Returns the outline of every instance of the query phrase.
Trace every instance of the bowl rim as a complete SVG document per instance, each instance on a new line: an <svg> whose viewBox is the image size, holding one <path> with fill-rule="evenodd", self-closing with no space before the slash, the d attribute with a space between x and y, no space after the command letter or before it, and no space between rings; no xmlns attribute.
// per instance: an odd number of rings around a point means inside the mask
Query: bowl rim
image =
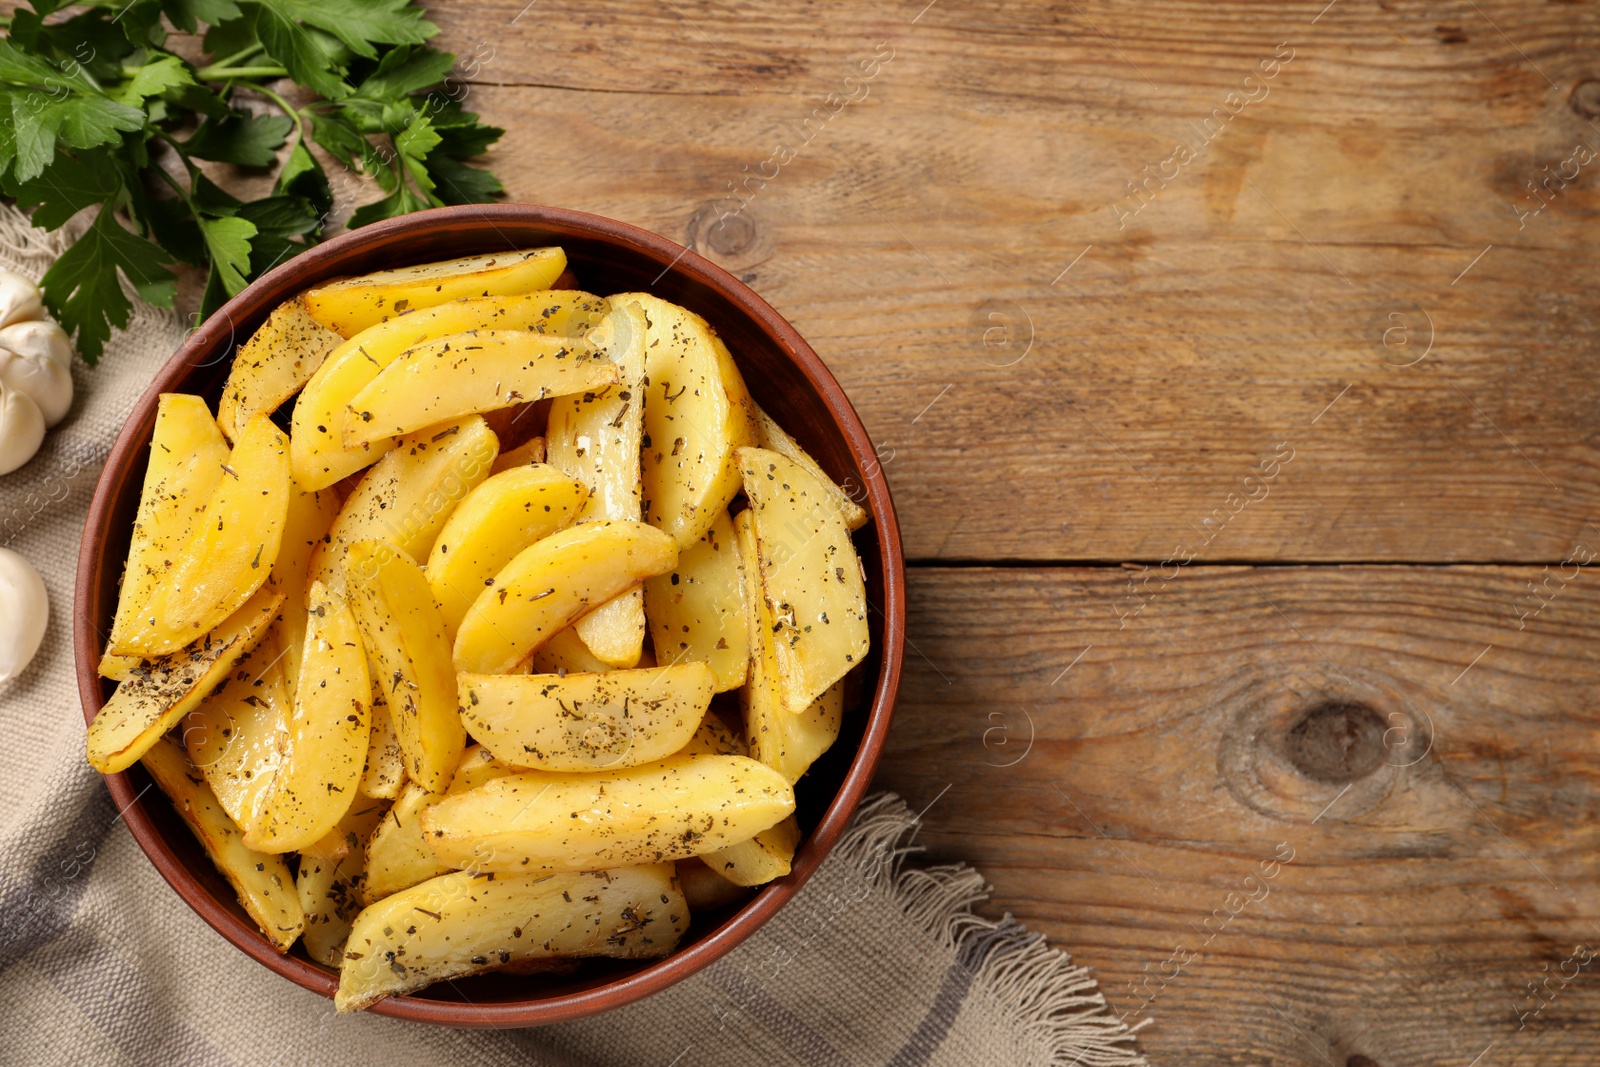
<svg viewBox="0 0 1600 1067"><path fill-rule="evenodd" d="M877 609L884 619L881 664L860 744L837 791L796 855L791 874L762 888L707 937L637 971L585 989L532 1000L479 1005L414 996L390 997L368 1009L382 1015L455 1027L490 1028L541 1025L588 1017L647 997L707 967L748 938L791 900L825 859L860 805L885 746L903 665L906 605L903 549L889 487L868 434L841 386L800 333L761 297L727 271L688 248L641 227L586 212L542 205L502 203L435 208L375 223L326 240L257 279L191 332L135 403L107 457L91 499L77 565L73 627L75 666L86 725L104 702L98 667L101 637L88 613L88 592L95 582L100 545L111 518L113 473L131 466L147 443L139 428L153 419L158 398L218 346L231 343L235 322L248 307L269 302L272 291L353 249L461 222L543 224L580 231L666 265L657 280L671 272L686 274L750 317L771 338L818 392L860 466L877 537L884 586ZM338 983L334 975L307 961L276 951L259 931L212 898L162 836L129 773L103 775L114 804L142 851L185 903L229 942L264 966L305 989L331 998Z"/></svg>

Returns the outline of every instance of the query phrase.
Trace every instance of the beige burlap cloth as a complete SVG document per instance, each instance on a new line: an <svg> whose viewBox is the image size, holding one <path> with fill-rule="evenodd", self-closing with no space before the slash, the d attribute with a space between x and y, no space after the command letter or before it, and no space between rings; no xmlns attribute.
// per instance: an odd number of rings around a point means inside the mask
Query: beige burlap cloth
<svg viewBox="0 0 1600 1067"><path fill-rule="evenodd" d="M87 766L68 621L81 531L95 479L132 404L184 336L184 324L173 314L140 306L128 331L114 337L98 369L78 367L75 409L31 463L0 481L0 541L32 561L50 587L51 619L44 645L32 666L0 691L0 1064L249 1065L640 1065L667 1067L774 1065L1141 1065L1132 1033L1111 1013L1090 974L1010 920L992 922L971 913L984 894L982 877L965 866L920 867L908 861L917 822L900 798L881 794L866 804L848 835L790 906L741 947L703 972L644 1002L589 1020L540 1029L462 1032L371 1015L337 1016L330 1002L286 982L234 949L187 907L155 872L122 824L98 775ZM0 265L37 278L61 249L61 237L32 229L14 209L0 204Z"/></svg>

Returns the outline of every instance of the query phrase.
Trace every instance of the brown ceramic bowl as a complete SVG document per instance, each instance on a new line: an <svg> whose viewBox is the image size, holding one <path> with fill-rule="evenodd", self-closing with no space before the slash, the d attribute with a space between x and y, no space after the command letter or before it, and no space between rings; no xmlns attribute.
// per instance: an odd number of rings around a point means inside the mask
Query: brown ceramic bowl
<svg viewBox="0 0 1600 1067"><path fill-rule="evenodd" d="M863 487L872 520L855 538L866 568L873 653L858 672L862 685L836 745L797 786L798 816L805 834L790 874L722 913L700 914L679 949L661 961L587 961L573 975L479 975L380 1002L372 1011L413 1020L464 1027L528 1026L584 1017L638 1000L692 974L730 951L776 913L817 868L844 830L869 783L886 738L901 671L905 614L903 555L890 494L866 432L838 383L804 339L773 308L726 271L669 240L625 223L571 210L511 204L443 208L372 225L317 246L254 282L190 336L139 400L111 452L91 502L79 560L74 625L77 670L85 720L93 718L112 688L96 675L144 473L159 393L198 392L215 404L235 350L282 300L330 278L410 264L532 246L561 245L582 288L602 294L646 290L701 313L725 339L758 402L785 426L838 482ZM203 919L244 953L305 989L332 997L337 973L311 961L299 946L285 956L277 953L246 914L168 802L137 764L127 772L106 776L106 784L135 839L170 885Z"/></svg>

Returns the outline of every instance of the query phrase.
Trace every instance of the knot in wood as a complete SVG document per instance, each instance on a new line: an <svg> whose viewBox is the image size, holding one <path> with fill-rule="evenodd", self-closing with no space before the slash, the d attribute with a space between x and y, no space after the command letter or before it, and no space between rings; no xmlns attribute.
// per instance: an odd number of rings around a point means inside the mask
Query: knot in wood
<svg viewBox="0 0 1600 1067"><path fill-rule="evenodd" d="M1297 771L1314 780L1331 784L1345 784L1367 777L1384 764L1386 753L1384 738L1387 726L1384 718L1366 703L1330 699L1313 705L1286 734L1284 741L1284 754Z"/></svg>
<svg viewBox="0 0 1600 1067"><path fill-rule="evenodd" d="M705 231L705 243L712 251L722 256L737 256L749 250L756 240L756 225L746 214L727 214L710 222Z"/></svg>
<svg viewBox="0 0 1600 1067"><path fill-rule="evenodd" d="M1569 104L1575 112L1586 119L1600 119L1600 79L1591 78L1579 82L1574 88L1569 97Z"/></svg>

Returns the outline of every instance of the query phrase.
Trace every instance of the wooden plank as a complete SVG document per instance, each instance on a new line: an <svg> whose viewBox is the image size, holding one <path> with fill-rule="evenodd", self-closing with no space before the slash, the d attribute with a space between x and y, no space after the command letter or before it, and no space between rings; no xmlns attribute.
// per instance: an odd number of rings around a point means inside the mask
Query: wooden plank
<svg viewBox="0 0 1600 1067"><path fill-rule="evenodd" d="M1553 980L1538 1015L1525 983L1542 983L1582 943L1599 954L1600 736L1600 576L1574 559L1563 580L1526 567L1187 568L1159 588L1145 611L1122 624L1108 606L1128 592L1125 576L1113 569L916 569L907 628L915 643L880 781L928 811L923 839L937 858L972 862L996 887L991 912L1010 911L1094 968L1109 1002L1130 1021L1153 1017L1141 1040L1155 1064L1467 1064L1493 1042L1493 1065L1592 1063L1593 1051L1579 1035L1600 1024L1600 983L1591 964L1565 986ZM1543 608L1540 601L1526 599L1528 581L1543 583Z"/></svg>
<svg viewBox="0 0 1600 1067"><path fill-rule="evenodd" d="M943 2L912 23L920 6L596 3L550 8L510 2L438 7L442 45L477 59L468 104L513 131L493 157L514 198L596 210L686 240L740 274L798 325L839 375L884 451L914 559L1163 560L1238 491L1253 466L1284 442L1298 455L1270 493L1197 553L1202 560L1546 561L1562 557L1600 504L1592 417L1600 387L1586 360L1600 342L1585 283L1599 265L1592 221L1600 208L1592 164L1521 230L1512 206L1580 141L1600 149L1591 55L1600 28L1593 5L1470 4L1444 12L1417 3L1321 5L1178 4L987 5L981 14ZM883 40L895 53L840 111L804 125ZM1203 122L1237 90L1257 95L1208 142ZM1177 170L1135 216L1127 184ZM1186 167L1167 162L1179 141L1200 151ZM743 211L728 189L762 170L777 177L749 180ZM787 165L766 164L780 142L796 153ZM1294 52L1267 80L1260 65Z"/></svg>

